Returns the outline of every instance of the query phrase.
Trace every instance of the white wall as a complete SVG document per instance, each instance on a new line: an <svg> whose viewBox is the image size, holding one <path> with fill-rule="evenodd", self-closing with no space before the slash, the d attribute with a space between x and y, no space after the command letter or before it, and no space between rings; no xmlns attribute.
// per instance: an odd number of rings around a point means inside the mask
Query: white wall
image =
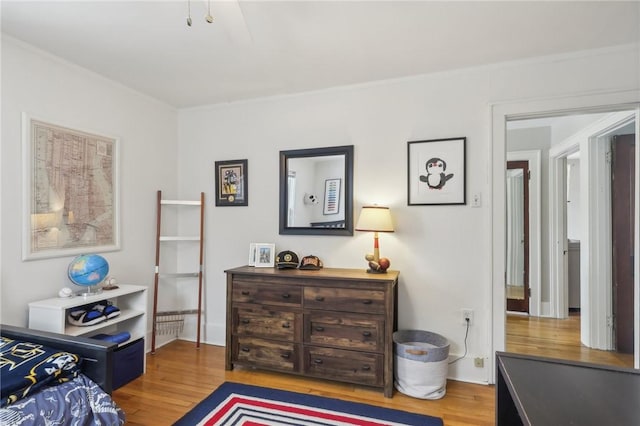
<svg viewBox="0 0 640 426"><path fill-rule="evenodd" d="M504 99L526 99L541 95L551 96L630 85L637 87L638 64L637 47L572 55L561 60L556 57L323 91L183 110L179 112L179 163L180 191L186 193L196 190L213 191L213 161L240 158L249 159L249 207L219 208L209 207L206 215L209 240L206 245L208 315L206 341L222 343L224 338L225 269L245 264L249 242L276 242L276 250L290 249L301 255L316 254L330 267L365 268L364 254L371 249L371 234L356 232L355 237L283 236L278 234L278 154L279 150L353 144L355 148L354 182L356 213L363 204L376 203L390 206L396 223L396 233L381 235L381 253L391 259L392 268L400 271L399 328L425 329L439 333L450 339L452 355L464 352L464 328L460 323L460 308L472 308L475 314L468 340L468 358L450 366L450 376L471 381L489 381L489 370L473 367L473 356L491 357L491 275L490 122L490 102ZM484 195L482 206L407 206L407 141L456 137L467 136L467 198L476 193ZM589 70L604 60L609 74ZM582 78L576 83L575 73L578 69Z"/></svg>
<svg viewBox="0 0 640 426"><path fill-rule="evenodd" d="M487 356L487 293L488 209L460 206L406 207L406 153L408 140L467 136L467 193L485 192L487 187L486 157L489 150L487 136L486 96L478 87L486 87L487 72L473 72L397 81L389 83L180 111L180 191L200 190L213 191L213 161L235 158L249 159L249 207L209 207L206 215L209 240L206 245L208 314L206 340L223 343L225 269L245 264L249 242L276 242L276 250L291 249L301 256L312 254L319 256L327 267L349 267L366 269L365 253L372 251L372 234L356 232L355 237L297 236L278 236L278 155L280 150L355 144L354 185L356 212L365 204L377 203L390 206L396 225L396 233L380 235L381 254L391 259L392 269L400 269L400 328L413 327L438 332L451 339L452 353L462 354L464 329L459 320L461 307L475 309L475 323L469 335L470 353ZM466 373L468 379L486 381L482 371Z"/></svg>
<svg viewBox="0 0 640 426"><path fill-rule="evenodd" d="M581 241L581 236L580 231L581 227L580 200L580 158L575 159L568 159L567 162L567 215L567 238L571 240Z"/></svg>
<svg viewBox="0 0 640 426"><path fill-rule="evenodd" d="M79 129L120 137L120 149L121 251L102 254L110 262L111 272L120 282L153 286L156 189L166 189L176 192L176 155L177 115L175 109L73 65L68 64L3 35L2 40L2 140L1 148L2 238L1 304L0 319L2 323L24 326L28 323L28 302L56 296L59 288L72 285L65 276L71 256L43 260L21 261L22 192L21 127L21 112Z"/></svg>

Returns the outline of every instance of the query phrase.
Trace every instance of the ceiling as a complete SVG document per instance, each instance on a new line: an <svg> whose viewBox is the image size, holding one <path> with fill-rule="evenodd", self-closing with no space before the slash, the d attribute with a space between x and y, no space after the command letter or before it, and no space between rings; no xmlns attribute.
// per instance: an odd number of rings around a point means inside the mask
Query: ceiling
<svg viewBox="0 0 640 426"><path fill-rule="evenodd" d="M476 1L247 1L241 0L211 1L212 24L206 23L207 0L191 0L192 27L187 26L188 1L1 1L2 32L178 108L323 89L327 88L581 50L640 42L640 2Z"/></svg>

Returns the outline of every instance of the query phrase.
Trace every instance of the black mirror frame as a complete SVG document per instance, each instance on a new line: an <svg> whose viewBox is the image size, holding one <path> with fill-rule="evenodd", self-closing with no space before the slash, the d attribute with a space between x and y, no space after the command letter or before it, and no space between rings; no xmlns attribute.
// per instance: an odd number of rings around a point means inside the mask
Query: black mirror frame
<svg viewBox="0 0 640 426"><path fill-rule="evenodd" d="M343 146L280 151L280 185L279 194L280 198L279 225L279 234L288 235L319 235L352 236L354 231L353 210L353 158L354 146L352 145ZM287 225L287 207L288 179L287 160L294 158L314 157L323 156L331 156L334 155L345 155L345 228L339 228L292 227Z"/></svg>

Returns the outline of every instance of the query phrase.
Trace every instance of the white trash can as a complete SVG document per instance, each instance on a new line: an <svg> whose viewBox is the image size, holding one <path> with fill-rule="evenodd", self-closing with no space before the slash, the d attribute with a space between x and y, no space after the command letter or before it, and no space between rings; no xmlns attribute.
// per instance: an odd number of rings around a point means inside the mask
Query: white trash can
<svg viewBox="0 0 640 426"><path fill-rule="evenodd" d="M397 390L404 394L421 399L440 399L445 395L448 370L448 364L449 344L446 338L438 334L420 330L400 330L393 333L395 360L394 369L395 377L394 384Z"/></svg>

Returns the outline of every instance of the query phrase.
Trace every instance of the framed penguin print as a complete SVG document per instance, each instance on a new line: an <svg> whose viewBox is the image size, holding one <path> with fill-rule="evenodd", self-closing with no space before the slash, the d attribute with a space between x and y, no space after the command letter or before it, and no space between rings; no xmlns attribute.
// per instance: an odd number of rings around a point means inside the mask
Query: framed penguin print
<svg viewBox="0 0 640 426"><path fill-rule="evenodd" d="M441 139L408 142L408 205L466 205L465 168L465 154L466 136L457 138Z"/></svg>

